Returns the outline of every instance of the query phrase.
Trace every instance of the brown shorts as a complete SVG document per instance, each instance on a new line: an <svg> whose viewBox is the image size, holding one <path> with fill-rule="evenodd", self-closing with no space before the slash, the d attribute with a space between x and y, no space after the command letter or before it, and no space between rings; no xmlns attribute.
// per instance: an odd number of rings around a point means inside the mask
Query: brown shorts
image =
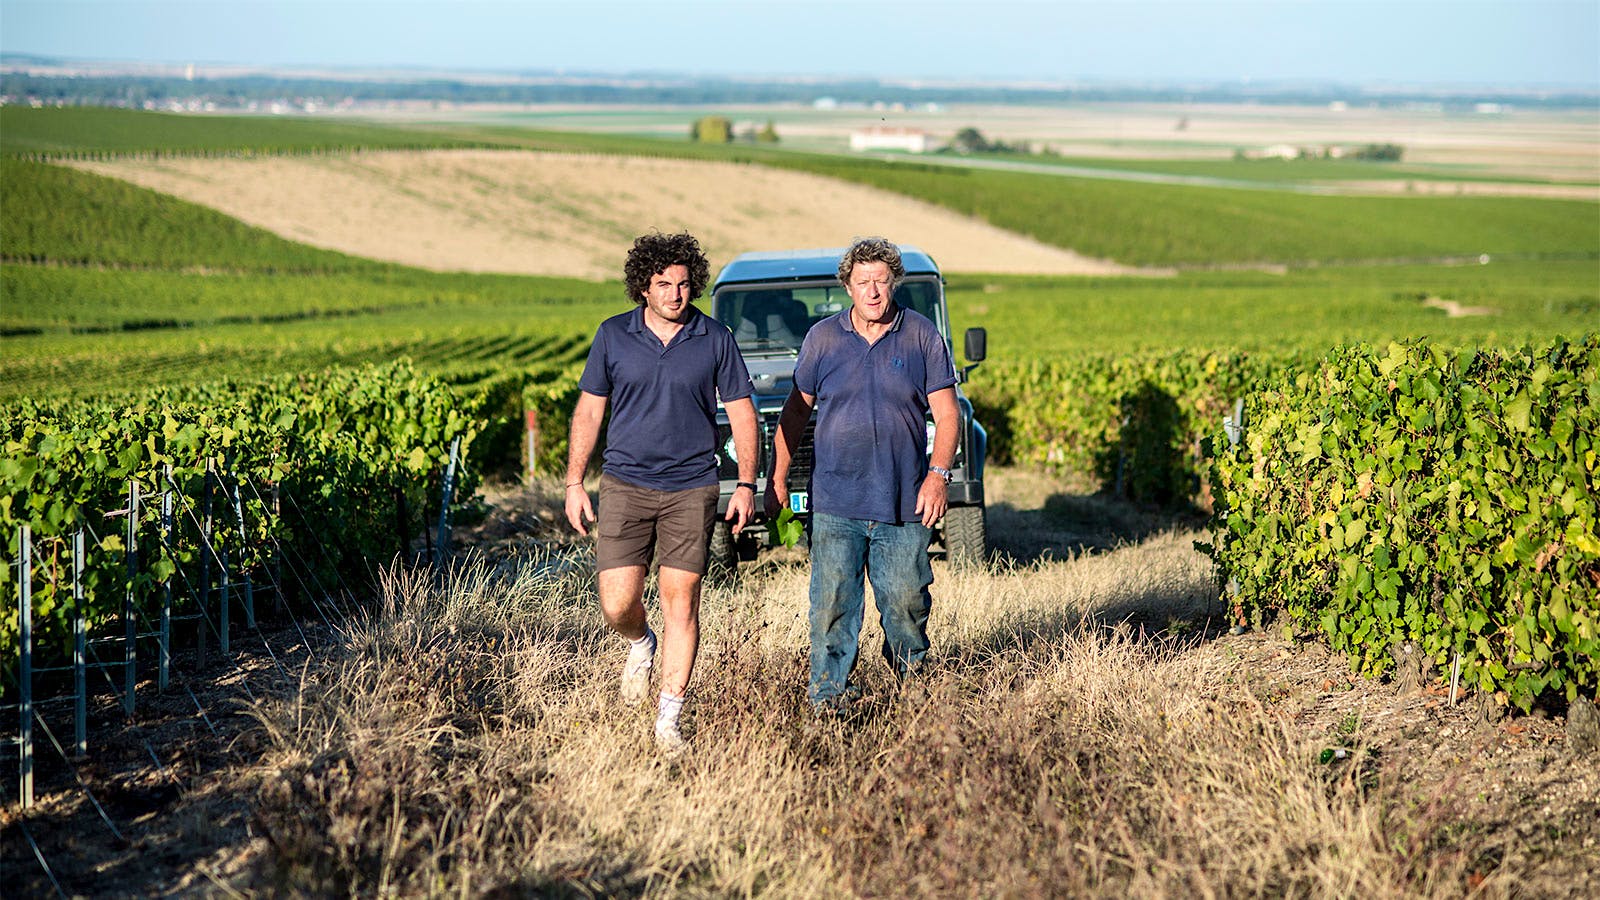
<svg viewBox="0 0 1600 900"><path fill-rule="evenodd" d="M599 506L597 514L597 570L628 566L648 566L654 554L661 566L702 574L706 573L709 538L715 521L720 486L714 485L677 491L663 491L633 485L609 475L602 475L599 488Z"/></svg>

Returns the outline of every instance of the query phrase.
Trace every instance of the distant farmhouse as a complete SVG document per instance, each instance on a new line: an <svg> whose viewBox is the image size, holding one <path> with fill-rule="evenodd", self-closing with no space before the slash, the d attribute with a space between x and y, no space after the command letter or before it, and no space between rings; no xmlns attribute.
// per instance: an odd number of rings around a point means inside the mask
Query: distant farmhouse
<svg viewBox="0 0 1600 900"><path fill-rule="evenodd" d="M1298 146L1287 144L1276 144L1254 149L1239 148L1235 152L1235 159L1247 160L1278 159L1346 159L1368 161L1398 162L1402 159L1404 151L1403 146L1392 144L1370 144L1358 146L1328 145L1317 147Z"/></svg>
<svg viewBox="0 0 1600 900"><path fill-rule="evenodd" d="M902 127L873 126L868 128L851 132L850 147L852 151L883 150L897 150L912 153L923 153L927 151L928 138L925 132L919 129Z"/></svg>

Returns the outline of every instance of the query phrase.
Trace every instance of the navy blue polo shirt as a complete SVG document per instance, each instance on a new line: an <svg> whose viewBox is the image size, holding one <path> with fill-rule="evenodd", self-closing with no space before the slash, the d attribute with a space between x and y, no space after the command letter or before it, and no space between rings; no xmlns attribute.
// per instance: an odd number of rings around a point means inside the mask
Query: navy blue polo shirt
<svg viewBox="0 0 1600 900"><path fill-rule="evenodd" d="M583 391L610 399L611 412L602 471L636 486L673 491L717 484L717 435L715 421L718 396L726 403L750 396L754 388L730 330L691 306L685 324L666 346L644 324L644 306L606 319L598 329L578 385Z"/></svg>
<svg viewBox="0 0 1600 900"><path fill-rule="evenodd" d="M931 321L915 311L901 308L888 331L873 345L854 331L849 308L813 326L803 341L793 381L799 390L816 398L817 419L810 508L831 515L889 523L916 521L916 496L927 473L927 395L957 383L947 344Z"/></svg>

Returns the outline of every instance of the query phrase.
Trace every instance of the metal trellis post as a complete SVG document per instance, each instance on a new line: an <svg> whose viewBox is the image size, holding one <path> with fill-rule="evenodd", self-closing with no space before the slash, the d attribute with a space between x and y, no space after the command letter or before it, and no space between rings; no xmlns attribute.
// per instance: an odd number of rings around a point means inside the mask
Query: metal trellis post
<svg viewBox="0 0 1600 900"><path fill-rule="evenodd" d="M279 541L272 540L272 563L275 600L274 609L279 616L284 614L287 602L282 571L282 549ZM279 485L275 480L270 487L271 505L271 518L276 523L282 519Z"/></svg>
<svg viewBox="0 0 1600 900"><path fill-rule="evenodd" d="M249 570L242 561L248 552L248 540L242 506L241 490L239 481L236 476L233 480L231 490L234 510L238 526L239 550L241 557L241 573L243 577L245 598L244 603L247 627L253 630L258 628L256 618L253 594L253 584Z"/></svg>
<svg viewBox="0 0 1600 900"><path fill-rule="evenodd" d="M125 687L123 700L124 712L131 717L135 710L135 695L137 671L137 649L135 603L135 581L138 567L137 546L140 490L137 480L129 478L127 540L126 546L127 578L123 610L125 630L124 657L124 675Z"/></svg>
<svg viewBox="0 0 1600 900"><path fill-rule="evenodd" d="M32 734L33 709L32 686L31 560L32 553L30 525L21 525L18 532L19 600L19 649L20 715L18 739L19 743L19 804L25 810L33 804L33 777Z"/></svg>
<svg viewBox="0 0 1600 900"><path fill-rule="evenodd" d="M158 690L164 692L168 689L170 681L172 601L172 579L169 573L162 581L162 603L159 626ZM169 463L165 468L168 487L162 494L161 523L162 545L170 561L175 560L174 543L175 522L171 467Z"/></svg>
<svg viewBox="0 0 1600 900"><path fill-rule="evenodd" d="M197 629L197 654L198 664L203 667L206 663L206 621L208 616L211 593L211 559L213 551L212 536L212 516L211 503L213 462L208 458L202 482L202 493L201 500L202 518L200 538L202 544L201 561L201 576L198 595L200 619Z"/></svg>
<svg viewBox="0 0 1600 900"><path fill-rule="evenodd" d="M448 556L450 533L450 508L456 475L461 439L459 435L452 440L447 468L444 476L442 494L440 516L438 526L438 555L442 559Z"/></svg>
<svg viewBox="0 0 1600 900"><path fill-rule="evenodd" d="M84 528L79 528L73 535L73 618L74 640L73 665L74 687L74 753L79 756L87 754L86 673L87 616L83 582L86 561Z"/></svg>

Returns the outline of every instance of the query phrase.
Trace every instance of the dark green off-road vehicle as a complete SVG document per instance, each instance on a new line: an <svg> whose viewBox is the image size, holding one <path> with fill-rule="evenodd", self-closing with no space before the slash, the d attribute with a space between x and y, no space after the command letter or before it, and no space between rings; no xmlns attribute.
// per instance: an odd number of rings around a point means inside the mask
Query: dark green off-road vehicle
<svg viewBox="0 0 1600 900"><path fill-rule="evenodd" d="M792 386L795 363L803 338L812 325L847 308L851 302L835 273L844 248L741 254L722 269L712 288L711 314L733 332L753 381L760 428L756 527L766 522L761 502L777 421ZM937 528L936 537L953 563L981 561L988 553L982 480L988 433L973 417L973 406L957 383L960 437L949 490L949 509ZM906 276L895 295L896 303L929 317L949 345L951 333L942 277L932 258L914 247L900 246ZM729 524L719 519L712 541L712 569L731 574L739 560L751 560L768 538L766 528L746 527L739 536L732 535ZM790 469L788 486L792 511L801 519L808 518L811 465L811 429L809 425ZM737 462L726 414L719 409L719 513L725 512L737 480ZM986 333L979 327L965 333L964 355L969 365L958 373L962 383L972 368L986 356ZM931 453L934 423L927 423L928 448Z"/></svg>

